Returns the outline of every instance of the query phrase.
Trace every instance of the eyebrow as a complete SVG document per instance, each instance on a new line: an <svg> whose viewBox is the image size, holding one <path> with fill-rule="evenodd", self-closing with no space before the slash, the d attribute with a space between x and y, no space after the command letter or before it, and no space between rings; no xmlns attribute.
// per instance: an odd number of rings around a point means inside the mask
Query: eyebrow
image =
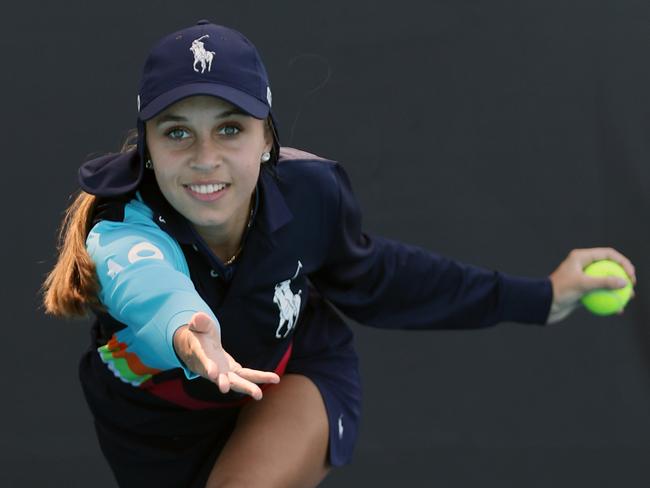
<svg viewBox="0 0 650 488"><path fill-rule="evenodd" d="M157 120L156 125L158 126L164 123L169 122L187 122L187 118L182 116L177 115L170 113L162 116ZM237 108L233 108L220 113L215 116L215 120L216 119L226 118L233 115L242 115L247 116L248 114Z"/></svg>

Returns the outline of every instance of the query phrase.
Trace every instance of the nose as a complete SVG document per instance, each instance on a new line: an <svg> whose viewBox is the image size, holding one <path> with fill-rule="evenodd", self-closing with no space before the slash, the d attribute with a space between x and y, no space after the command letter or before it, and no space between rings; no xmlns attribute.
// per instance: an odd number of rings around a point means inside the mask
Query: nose
<svg viewBox="0 0 650 488"><path fill-rule="evenodd" d="M222 162L222 157L221 152L215 143L208 138L200 138L197 142L195 146L196 149L190 164L191 168L201 171L211 171L219 167Z"/></svg>

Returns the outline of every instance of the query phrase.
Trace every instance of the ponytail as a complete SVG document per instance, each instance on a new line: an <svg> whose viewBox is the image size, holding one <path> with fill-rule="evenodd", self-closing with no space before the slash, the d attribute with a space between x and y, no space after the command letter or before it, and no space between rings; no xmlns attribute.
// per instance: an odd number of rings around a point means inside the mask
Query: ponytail
<svg viewBox="0 0 650 488"><path fill-rule="evenodd" d="M88 233L97 197L81 191L66 211L59 234L58 257L56 264L45 280L43 286L43 302L46 313L64 317L84 317L88 312L90 307L95 307L99 306L97 295L99 287L95 272L95 266L86 249L85 241Z"/></svg>
<svg viewBox="0 0 650 488"><path fill-rule="evenodd" d="M96 275L95 265L86 249L86 239L90 230L97 197L80 190L76 198L66 211L61 226L58 239L58 260L43 283L43 303L46 313L57 316L66 317L85 317L91 308L104 309L98 299L99 285ZM127 132L120 152L123 153L136 148L137 140L137 129L132 129Z"/></svg>

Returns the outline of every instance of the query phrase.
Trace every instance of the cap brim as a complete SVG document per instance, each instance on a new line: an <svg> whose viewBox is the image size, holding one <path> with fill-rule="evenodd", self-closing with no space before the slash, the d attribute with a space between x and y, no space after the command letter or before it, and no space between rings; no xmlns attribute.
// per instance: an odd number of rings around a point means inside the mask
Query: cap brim
<svg viewBox="0 0 650 488"><path fill-rule="evenodd" d="M269 114L269 109L268 105L256 98L246 93L226 85L221 85L213 83L194 83L180 86L162 94L147 104L139 113L139 118L143 121L149 120L174 103L191 96L200 95L208 95L221 98L236 106L252 116L259 119L265 119Z"/></svg>

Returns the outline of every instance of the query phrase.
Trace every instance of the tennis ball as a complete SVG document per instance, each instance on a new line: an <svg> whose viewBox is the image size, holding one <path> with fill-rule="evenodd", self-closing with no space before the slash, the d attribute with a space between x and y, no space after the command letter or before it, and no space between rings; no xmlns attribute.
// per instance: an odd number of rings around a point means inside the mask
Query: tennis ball
<svg viewBox="0 0 650 488"><path fill-rule="evenodd" d="M601 316L614 314L622 310L629 300L632 293L632 286L631 281L621 265L611 260L600 260L592 263L584 269L584 273L590 276L596 277L615 276L625 279L628 283L625 287L617 289L600 289L590 292L582 297L581 301L586 308L593 313Z"/></svg>

